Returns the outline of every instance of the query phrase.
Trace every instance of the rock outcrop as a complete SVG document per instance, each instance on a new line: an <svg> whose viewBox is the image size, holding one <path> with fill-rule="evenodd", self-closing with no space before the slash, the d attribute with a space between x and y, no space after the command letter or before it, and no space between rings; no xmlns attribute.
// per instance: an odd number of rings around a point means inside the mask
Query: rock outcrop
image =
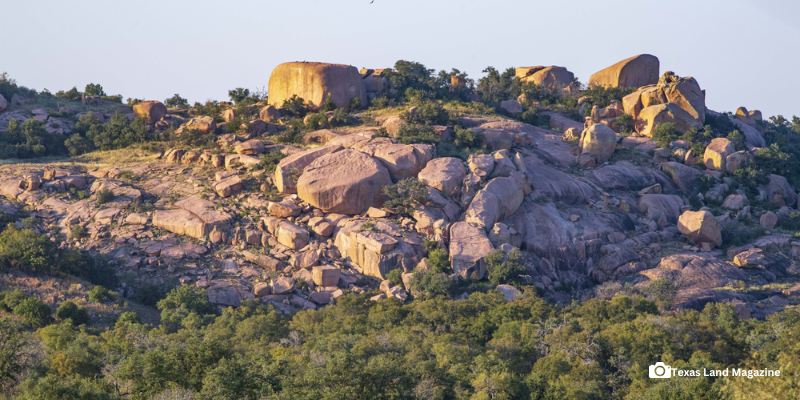
<svg viewBox="0 0 800 400"><path fill-rule="evenodd" d="M347 65L312 62L291 62L278 65L271 73L268 89L270 106L281 107L284 101L295 95L303 99L313 107L319 108L326 99L330 96L338 108L347 108L352 98L358 98L361 105L366 106L367 102L366 90L358 69L352 66Z"/></svg>
<svg viewBox="0 0 800 400"><path fill-rule="evenodd" d="M659 75L659 61L657 57L647 54L642 54L621 61L613 65L595 73L589 78L589 85L605 86L610 87L640 87L657 83Z"/></svg>

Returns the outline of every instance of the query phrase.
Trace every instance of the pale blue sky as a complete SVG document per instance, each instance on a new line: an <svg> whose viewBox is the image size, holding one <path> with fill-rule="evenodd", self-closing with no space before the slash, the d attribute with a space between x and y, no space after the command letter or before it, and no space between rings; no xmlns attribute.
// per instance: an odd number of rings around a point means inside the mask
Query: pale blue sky
<svg viewBox="0 0 800 400"><path fill-rule="evenodd" d="M644 52L659 56L662 73L669 69L682 76L693 75L707 92L707 106L718 111L733 111L739 106L761 110L766 115L800 115L800 83L797 72L800 62L800 3L794 0L660 1L597 1L561 0L544 2L515 0L374 0L300 0L284 1L260 0L135 0L0 0L4 17L0 45L0 71L6 71L23 86L54 91L99 82L108 93L132 97L162 100L177 92L192 101L225 100L231 87L266 87L272 68L282 62L299 60L331 62L376 68L392 66L397 59L418 61L436 70L458 68L477 80L487 65L502 69L512 66L549 65L567 66L584 83L592 73L625 58Z"/></svg>

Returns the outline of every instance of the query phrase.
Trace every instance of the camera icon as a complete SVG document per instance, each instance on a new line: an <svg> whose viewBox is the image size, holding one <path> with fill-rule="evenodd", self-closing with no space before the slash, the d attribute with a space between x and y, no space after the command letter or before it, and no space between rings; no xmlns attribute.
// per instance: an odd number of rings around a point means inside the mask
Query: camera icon
<svg viewBox="0 0 800 400"><path fill-rule="evenodd" d="M663 378L670 378L672 375L672 369L670 366L666 365L662 362L658 362L653 365L649 365L649 377L658 379Z"/></svg>

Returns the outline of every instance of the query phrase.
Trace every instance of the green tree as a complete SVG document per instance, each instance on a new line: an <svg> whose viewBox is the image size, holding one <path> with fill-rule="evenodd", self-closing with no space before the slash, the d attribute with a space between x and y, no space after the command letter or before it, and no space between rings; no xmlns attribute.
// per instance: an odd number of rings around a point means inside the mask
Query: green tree
<svg viewBox="0 0 800 400"><path fill-rule="evenodd" d="M16 384L18 375L22 372L23 366L23 350L27 342L21 325L10 317L4 316L0 318L0 387L2 387L4 393L7 393L12 386Z"/></svg>
<svg viewBox="0 0 800 400"><path fill-rule="evenodd" d="M188 99L182 97L176 93L173 97L166 99L164 103L167 108L182 108L189 107Z"/></svg>
<svg viewBox="0 0 800 400"><path fill-rule="evenodd" d="M239 88L234 88L236 89L229 90L228 93L230 100L238 104L242 102L250 96L250 92L249 89Z"/></svg>
<svg viewBox="0 0 800 400"><path fill-rule="evenodd" d="M103 87L99 84L90 83L86 85L84 93L88 96L105 96L106 94L103 89Z"/></svg>

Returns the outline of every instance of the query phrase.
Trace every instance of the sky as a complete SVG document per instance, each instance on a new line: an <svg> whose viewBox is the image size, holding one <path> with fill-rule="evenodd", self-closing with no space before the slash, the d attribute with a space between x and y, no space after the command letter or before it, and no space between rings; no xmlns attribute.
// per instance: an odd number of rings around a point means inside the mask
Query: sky
<svg viewBox="0 0 800 400"><path fill-rule="evenodd" d="M501 68L552 64L568 68L585 84L591 74L635 54L648 53L660 58L661 73L670 70L681 76L693 76L706 91L706 106L716 111L734 111L741 106L761 110L765 117L775 115L800 115L800 80L797 73L800 62L800 2L793 0L658 1L584 0L533 1L529 0L373 0L256 0L139 0L132 2L116 0L0 0L4 16L0 39L0 72L7 71L21 86L54 92L99 82L108 94L162 101L177 92L190 101L227 100L227 90L238 87L266 89L273 67L287 61L313 61L339 63L370 68L391 67L398 59L416 61L436 70L458 68L477 81L486 66Z"/></svg>

